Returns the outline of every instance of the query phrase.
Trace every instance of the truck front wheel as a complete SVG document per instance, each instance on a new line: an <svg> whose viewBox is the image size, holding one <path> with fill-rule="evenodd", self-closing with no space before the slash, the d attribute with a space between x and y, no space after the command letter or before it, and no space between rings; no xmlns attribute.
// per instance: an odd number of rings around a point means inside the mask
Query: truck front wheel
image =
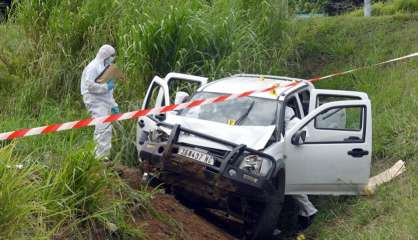
<svg viewBox="0 0 418 240"><path fill-rule="evenodd" d="M250 234L246 236L246 239L257 240L266 239L272 239L274 231L277 227L277 225L284 201L285 185L285 172L284 167L278 171L276 176L273 180L273 184L276 188L274 192L268 198L266 202L265 206L256 223L253 229Z"/></svg>

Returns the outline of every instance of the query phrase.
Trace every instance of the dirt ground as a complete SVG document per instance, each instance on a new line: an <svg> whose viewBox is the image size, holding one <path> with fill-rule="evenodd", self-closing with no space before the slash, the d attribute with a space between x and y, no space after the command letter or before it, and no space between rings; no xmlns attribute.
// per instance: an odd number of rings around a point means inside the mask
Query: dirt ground
<svg viewBox="0 0 418 240"><path fill-rule="evenodd" d="M151 202L157 213L157 217L149 215L139 216L136 220L138 228L139 227L143 230L146 237L151 240L181 239L192 240L196 239L209 240L230 240L237 239L223 231L218 227L212 224L197 214L192 210L187 208L181 204L171 195L157 192ZM140 188L142 174L139 170L121 166L117 166L117 170L122 173L122 177L129 185L135 189Z"/></svg>
<svg viewBox="0 0 418 240"><path fill-rule="evenodd" d="M173 196L165 194L157 194L152 201L154 208L162 215L163 219L159 220L150 217L145 219L139 223L141 227L149 238L150 239L157 239L161 240L170 239L195 239L210 240L214 239L225 240L229 240L236 239L224 232L219 228L211 224L201 217L197 215L191 210L180 204Z"/></svg>

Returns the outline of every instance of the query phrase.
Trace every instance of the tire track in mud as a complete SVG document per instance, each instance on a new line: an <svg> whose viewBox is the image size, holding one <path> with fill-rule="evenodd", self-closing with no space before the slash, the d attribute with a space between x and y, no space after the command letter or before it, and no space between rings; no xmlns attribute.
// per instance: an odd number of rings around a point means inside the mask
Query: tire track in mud
<svg viewBox="0 0 418 240"><path fill-rule="evenodd" d="M229 221L218 221L222 216L218 214L207 211L196 213L193 210L186 207L176 200L172 195L161 193L157 193L152 197L151 204L159 216L158 218L147 214L135 217L135 225L143 231L146 239L155 240L183 239L188 240L200 239L205 240L235 240L237 238L222 230L229 227ZM139 169L118 166L114 169L121 173L121 177L134 189L140 189L142 174ZM237 231L231 231L232 234ZM215 225L212 223L219 223Z"/></svg>
<svg viewBox="0 0 418 240"><path fill-rule="evenodd" d="M217 239L222 240L230 240L237 239L226 233L220 228L210 223L205 219L198 215L192 210L187 208L182 205L171 195L161 193L156 195L152 201L153 207L163 216L167 217L166 221L160 221L154 218L144 219L141 221L140 225L146 235L150 239L188 239L193 240L191 239L213 240Z"/></svg>

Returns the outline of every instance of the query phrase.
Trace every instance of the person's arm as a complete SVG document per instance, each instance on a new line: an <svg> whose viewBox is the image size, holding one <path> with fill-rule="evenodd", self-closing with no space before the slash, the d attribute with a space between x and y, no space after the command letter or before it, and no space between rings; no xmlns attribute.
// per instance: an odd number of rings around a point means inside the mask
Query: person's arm
<svg viewBox="0 0 418 240"><path fill-rule="evenodd" d="M111 102L111 106L114 107L118 107L118 105L115 100L113 96L113 93L112 95Z"/></svg>
<svg viewBox="0 0 418 240"><path fill-rule="evenodd" d="M109 90L107 84L100 84L95 82L95 79L97 74L95 74L94 69L89 69L86 74L86 84L87 90L91 93L107 93Z"/></svg>
<svg viewBox="0 0 418 240"><path fill-rule="evenodd" d="M116 114L120 113L120 109L119 109L118 105L113 97L113 90L112 92L110 101L111 107L111 114Z"/></svg>

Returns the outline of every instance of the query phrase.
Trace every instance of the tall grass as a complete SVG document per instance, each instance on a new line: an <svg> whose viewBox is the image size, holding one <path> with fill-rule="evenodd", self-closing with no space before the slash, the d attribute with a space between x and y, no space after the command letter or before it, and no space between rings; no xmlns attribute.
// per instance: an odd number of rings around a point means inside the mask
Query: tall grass
<svg viewBox="0 0 418 240"><path fill-rule="evenodd" d="M171 71L179 71L214 76L245 70L251 72L273 70L269 53L269 44L280 40L270 41L272 36L280 36L280 29L286 17L286 7L282 0L266 1L222 0L212 1L197 0L185 1L174 0L164 1L101 1L97 0L81 1L49 1L25 0L19 4L15 21L25 28L25 32L35 43L33 60L34 68L29 72L42 88L36 87L35 97L46 94L57 99L65 94L78 92L78 84L81 70L94 56L100 45L107 43L114 45L118 52L118 62L127 74L129 81L120 88L119 92L128 97L138 97L154 74L164 75ZM138 89L138 93L133 93L132 89Z"/></svg>
<svg viewBox="0 0 418 240"><path fill-rule="evenodd" d="M307 233L317 239L416 239L418 226L414 216L418 215L418 208L416 207L418 179L417 171L418 143L418 116L416 112L418 105L417 59L403 62L360 71L350 75L328 80L318 84L317 87L335 89L363 91L369 95L372 103L373 129L373 164L372 173L377 174L400 159L405 159L408 171L401 178L380 188L377 194L368 198L364 197L321 197L314 200L320 211L313 227ZM378 62L418 51L416 39L417 31L417 18L413 16L371 18L366 21L355 17L317 18L309 21L301 20L293 22L294 30L290 32L293 50L289 56L290 66L289 70L303 77L317 76Z"/></svg>
<svg viewBox="0 0 418 240"><path fill-rule="evenodd" d="M0 131L40 125L87 117L79 93L79 83L82 70L94 56L101 44L110 43L117 48L117 62L127 75L128 81L117 86L117 99L123 110L137 109L146 86L154 74L164 75L172 70L216 77L235 72L272 72L278 64L268 64L276 60L269 53L281 38L280 28L284 27L285 12L281 1L208 1L200 0L182 1L178 0L160 1L101 1L97 0L81 1L52 1L22 0L18 5L14 16L8 23L0 26L0 91L3 101L0 107ZM57 134L19 141L13 151L16 158L26 163L24 169L7 168L14 165L11 155L11 142L3 142L0 168L1 190L0 238L11 239L32 237L37 238L79 239L92 238L136 239L144 237L139 230L130 226L130 209L139 206L141 211L148 211L147 198L149 194L130 189L111 171L93 157L92 129L85 129L80 131ZM135 130L135 123L116 124L114 159L132 165L137 164L133 141Z"/></svg>
<svg viewBox="0 0 418 240"><path fill-rule="evenodd" d="M375 16L393 15L400 14L416 14L418 11L418 1L416 0L389 0L387 1L381 2L377 2L373 4L372 5L372 15ZM362 9L359 9L349 13L348 15L355 16L363 16L363 13L364 14Z"/></svg>
<svg viewBox="0 0 418 240"><path fill-rule="evenodd" d="M15 36L7 36L3 42L8 43L0 48L0 53L8 53L2 58L22 60L6 65L3 87L6 93L19 89L19 93L13 103L19 106L14 111L37 115L50 100L62 102L75 101L79 107L79 84L81 71L94 56L100 45L109 43L115 46L118 53L117 62L127 75L128 81L117 86L116 97L124 110L132 106L137 107L147 85L155 74L164 75L169 72L176 71L216 77L238 72L259 72L272 73L280 70L284 59L278 55L274 47L279 45L285 23L287 9L283 0L261 1L236 0L216 1L195 0L187 1L172 0L166 1L101 1L97 0L81 1L50 1L24 0L19 3L11 26L5 26L4 32L16 32ZM5 46L19 42L7 40L20 38L25 51ZM15 59L16 55L23 55ZM0 63L0 77L2 72Z"/></svg>
<svg viewBox="0 0 418 240"><path fill-rule="evenodd" d="M137 210L146 211L147 198L148 194L144 194L131 189L121 180L117 178L111 170L105 168L102 163L95 159L90 148L81 149L68 154L62 161L52 162L52 165L45 165L27 158L22 161L17 161L12 156L13 144L0 150L0 178L1 182L0 195L0 238L5 239L29 238L38 237L48 239L52 238L65 239L83 239L89 236L96 239L103 239L111 236L115 239L137 239L143 237L141 231L129 227L130 211Z"/></svg>
<svg viewBox="0 0 418 240"><path fill-rule="evenodd" d="M100 45L111 42L117 49L117 63L126 73L128 80L116 87L116 98L124 111L138 109L146 87L153 75L176 71L203 75L215 78L241 72L311 77L367 64L417 51L417 18L409 15L363 19L352 17L320 18L296 20L288 16L284 1L226 0L108 1L91 0L85 1L51 1L23 0L18 6L14 17L0 28L0 132L88 117L78 92L81 70L93 58ZM95 234L118 238L140 238L142 234L129 227L129 207L146 203L147 194L129 189L114 175L93 158L92 128L22 139L15 145L10 142L0 142L0 222L0 238L61 237L87 238ZM373 238L365 231L370 228L378 237L391 236L407 239L414 235L415 224L406 224L408 218L412 223L418 211L412 208L405 218L402 214L402 209L412 205L416 197L417 178L416 171L418 121L416 113L417 105L417 60L368 70L319 84L323 88L366 91L372 100L374 172L381 170L400 158L406 160L410 170L403 179L390 185L372 199L342 198L319 201L321 221L311 229L319 239L346 238L348 232L356 232L353 238L363 239ZM113 159L132 165L137 163L133 142L136 124L131 121L115 126ZM12 168L19 163L24 163L25 169ZM113 233L108 229L115 225L120 229ZM378 225L379 221L389 224L391 228ZM390 217L384 216L387 210L392 208ZM391 202L400 203L396 207Z"/></svg>
<svg viewBox="0 0 418 240"><path fill-rule="evenodd" d="M39 180L32 174L40 169L37 167L32 167L21 169L17 165L22 163L12 158L11 153L13 146L11 145L7 148L0 149L0 238L10 238L24 235L25 229L37 228L36 215L38 213L42 213L44 208L43 204L35 201L37 192L39 191ZM32 231L26 231L29 233Z"/></svg>
<svg viewBox="0 0 418 240"><path fill-rule="evenodd" d="M157 74L163 76L169 72L175 71L208 76L213 78L240 72L254 72L275 73L282 71L285 58L276 50L283 36L287 11L285 1L279 0L266 1L228 0L207 1L203 0L182 1L178 0L160 1L101 1L97 0L81 1L51 1L23 0L18 6L13 20L5 26L4 32L15 31L17 36L9 36L4 40L20 38L25 49L20 61L9 65L5 72L4 95L19 88L18 95L15 99L7 98L19 107L4 110L16 114L40 116L43 108L54 102L63 103L75 110L83 108L79 91L79 83L82 70L95 55L98 48L105 43L110 43L117 48L117 63L125 72L128 80L117 86L116 98L124 111L137 109L150 80ZM13 58L21 53L17 49L0 47L0 52L7 52L7 57ZM130 127L118 128L119 136L131 131ZM132 142L125 141L129 146L123 145L119 148L133 150ZM136 157L133 153L128 162L134 162Z"/></svg>

